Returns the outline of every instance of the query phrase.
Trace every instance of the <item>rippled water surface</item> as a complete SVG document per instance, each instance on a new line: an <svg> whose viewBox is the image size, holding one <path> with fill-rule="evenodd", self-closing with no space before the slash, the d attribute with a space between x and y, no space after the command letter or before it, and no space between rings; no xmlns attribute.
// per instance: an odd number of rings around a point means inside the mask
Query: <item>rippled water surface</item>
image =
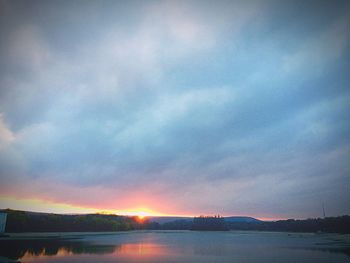
<svg viewBox="0 0 350 263"><path fill-rule="evenodd" d="M320 234L278 233L264 232L203 232L181 231L132 231L130 232L108 233L76 233L24 234L10 235L10 237L0 239L0 262L9 259L25 262L350 262L350 235Z"/></svg>

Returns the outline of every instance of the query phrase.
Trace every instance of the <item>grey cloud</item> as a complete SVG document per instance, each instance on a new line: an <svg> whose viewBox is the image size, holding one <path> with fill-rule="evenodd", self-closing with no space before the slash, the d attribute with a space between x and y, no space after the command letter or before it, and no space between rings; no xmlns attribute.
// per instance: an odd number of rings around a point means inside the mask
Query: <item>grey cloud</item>
<svg viewBox="0 0 350 263"><path fill-rule="evenodd" d="M291 215L290 209L303 216L315 216L317 212L308 212L322 197L316 193L323 191L334 208L333 215L346 210L349 165L347 163L349 139L349 125L346 114L349 109L349 94L346 87L349 77L345 74L349 56L349 36L338 37L349 17L338 8L332 8L330 13L324 13L326 6L318 5L314 14L299 14L300 23L291 16L299 12L296 4L270 4L223 2L214 7L209 1L201 5L197 2L153 2L149 4L139 3L106 2L110 8L94 2L54 3L36 2L29 6L26 2L4 2L0 20L7 22L0 29L3 35L0 45L0 54L5 58L0 64L0 144L1 180L21 185L20 179L57 183L83 189L98 187L113 189L122 195L136 188L168 200L177 200L174 204L179 210L186 203L208 213L218 209L225 213L249 213ZM311 59L316 57L322 72L308 66ZM223 193L210 200L200 198L204 195L213 196L217 192ZM63 200L58 191L50 188L55 194L54 200ZM281 19L282 14L290 14L289 18Z"/></svg>

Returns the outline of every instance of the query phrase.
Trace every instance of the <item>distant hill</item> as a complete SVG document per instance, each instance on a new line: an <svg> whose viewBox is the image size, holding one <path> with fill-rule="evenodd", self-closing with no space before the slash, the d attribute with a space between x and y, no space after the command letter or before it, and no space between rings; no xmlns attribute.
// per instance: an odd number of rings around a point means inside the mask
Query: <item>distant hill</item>
<svg viewBox="0 0 350 263"><path fill-rule="evenodd" d="M215 216L202 216L200 217L195 217L193 220L192 226L191 230L196 231L228 231L229 229L224 218L223 217Z"/></svg>
<svg viewBox="0 0 350 263"><path fill-rule="evenodd" d="M185 221L193 221L193 217L179 217L163 216L155 217L151 216L146 218L151 222L153 222L161 224L167 223L175 221L180 221L178 220Z"/></svg>
<svg viewBox="0 0 350 263"><path fill-rule="evenodd" d="M180 220L183 221L193 221L193 217L172 217L164 216L160 216L158 217L146 217L148 218L150 222L155 222L161 224L167 223ZM254 223L263 222L259 220L252 217L236 216L231 216L229 217L224 217L224 219L226 222L235 223Z"/></svg>
<svg viewBox="0 0 350 263"><path fill-rule="evenodd" d="M226 222L235 223L255 223L262 222L262 221L252 217L236 216L233 216L229 217L224 217L224 218Z"/></svg>

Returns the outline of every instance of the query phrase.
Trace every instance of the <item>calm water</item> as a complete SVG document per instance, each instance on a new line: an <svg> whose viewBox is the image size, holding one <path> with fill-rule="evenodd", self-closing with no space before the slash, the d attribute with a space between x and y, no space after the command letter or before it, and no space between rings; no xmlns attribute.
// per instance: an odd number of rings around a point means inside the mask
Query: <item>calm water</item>
<svg viewBox="0 0 350 263"><path fill-rule="evenodd" d="M349 235L280 233L262 232L202 232L180 231L134 231L128 232L97 234L82 233L76 234L72 233L64 234L45 234L13 235L9 238L0 240L0 256L25 262L350 262L350 240Z"/></svg>

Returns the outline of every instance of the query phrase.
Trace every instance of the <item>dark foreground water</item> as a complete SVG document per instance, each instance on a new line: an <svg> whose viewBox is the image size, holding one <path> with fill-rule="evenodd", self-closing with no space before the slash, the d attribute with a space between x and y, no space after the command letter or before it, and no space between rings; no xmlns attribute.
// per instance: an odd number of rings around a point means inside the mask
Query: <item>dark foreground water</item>
<svg viewBox="0 0 350 263"><path fill-rule="evenodd" d="M8 258L22 262L147 262L350 262L350 235L320 234L278 233L266 232L202 232L180 231L132 231L127 232L96 234L91 233L41 234L12 235L7 238L0 238L0 262L5 262Z"/></svg>

